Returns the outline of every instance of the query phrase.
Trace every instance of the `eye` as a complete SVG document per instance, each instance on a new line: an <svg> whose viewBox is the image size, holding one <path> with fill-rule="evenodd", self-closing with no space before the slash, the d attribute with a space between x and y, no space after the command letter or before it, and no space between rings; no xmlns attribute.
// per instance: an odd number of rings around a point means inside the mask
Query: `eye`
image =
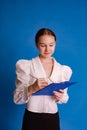
<svg viewBox="0 0 87 130"><path fill-rule="evenodd" d="M40 43L40 45L41 47L45 47L45 44L44 43Z"/></svg>
<svg viewBox="0 0 87 130"><path fill-rule="evenodd" d="M46 46L41 44L41 45L39 46L44 47Z"/></svg>
<svg viewBox="0 0 87 130"><path fill-rule="evenodd" d="M53 47L54 45L55 44L50 44L50 47Z"/></svg>

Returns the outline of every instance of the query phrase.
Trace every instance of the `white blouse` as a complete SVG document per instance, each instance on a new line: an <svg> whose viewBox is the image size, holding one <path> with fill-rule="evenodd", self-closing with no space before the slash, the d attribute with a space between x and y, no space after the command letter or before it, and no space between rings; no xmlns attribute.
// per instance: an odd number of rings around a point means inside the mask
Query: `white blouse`
<svg viewBox="0 0 87 130"><path fill-rule="evenodd" d="M32 85L35 81L36 79L31 76L32 75L37 78L43 78L47 79L47 80L49 84L53 82L52 81L56 83L60 82L67 81L69 80L72 74L72 71L70 67L63 65L59 64L53 57L54 63L54 65L52 73L49 79L46 77L46 73L39 58L39 57L40 56L36 57L31 60L19 60L16 64L16 76L17 74L16 81L16 88L14 92L14 102L17 104L21 104L26 103L27 105L27 110L34 112L43 113L56 113L58 110L57 103L65 103L67 102L69 97L67 93L67 89L64 89L64 95L62 99L58 102L56 102L56 98L55 100L54 96L44 96L46 95L39 96L35 96L33 95L29 97L27 97L27 90L28 86Z"/></svg>

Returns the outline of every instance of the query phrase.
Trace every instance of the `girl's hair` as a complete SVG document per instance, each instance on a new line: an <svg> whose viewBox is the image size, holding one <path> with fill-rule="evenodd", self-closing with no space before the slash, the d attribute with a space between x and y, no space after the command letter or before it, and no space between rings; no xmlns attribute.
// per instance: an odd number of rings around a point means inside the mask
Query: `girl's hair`
<svg viewBox="0 0 87 130"><path fill-rule="evenodd" d="M39 30L38 31L36 34L35 39L36 46L38 46L39 37L43 35L49 35L54 36L56 42L56 37L55 33L51 30L47 28L42 28Z"/></svg>

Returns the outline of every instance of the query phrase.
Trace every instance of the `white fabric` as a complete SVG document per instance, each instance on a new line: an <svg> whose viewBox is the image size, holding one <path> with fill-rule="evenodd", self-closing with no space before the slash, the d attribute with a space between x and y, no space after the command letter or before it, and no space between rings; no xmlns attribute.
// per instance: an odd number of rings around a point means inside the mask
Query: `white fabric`
<svg viewBox="0 0 87 130"><path fill-rule="evenodd" d="M59 64L53 57L54 63L54 65L52 73L48 80L46 76L45 70L44 70L40 60L38 55L38 57L36 57L31 60L19 60L16 64L16 76L17 74L16 83L16 88L14 92L14 101L16 104L20 104L27 103L27 108L29 111L41 113L56 113L58 111L57 104L56 100L55 100L54 96L33 96L27 97L27 90L28 86L29 86L34 83L36 79L31 76L30 75L30 74L36 77L37 78L46 78L47 82L48 81L49 85L52 81L56 83L59 82L68 81L70 79L72 72L71 68L67 66ZM57 103L65 103L67 102L69 97L67 93L67 89L65 89L65 92L63 98Z"/></svg>

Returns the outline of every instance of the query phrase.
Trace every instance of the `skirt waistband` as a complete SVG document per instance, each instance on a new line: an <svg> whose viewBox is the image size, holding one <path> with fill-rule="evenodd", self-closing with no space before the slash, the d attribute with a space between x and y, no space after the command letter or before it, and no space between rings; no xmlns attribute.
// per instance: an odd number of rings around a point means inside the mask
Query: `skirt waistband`
<svg viewBox="0 0 87 130"><path fill-rule="evenodd" d="M57 113L39 113L28 111L26 108L25 110L25 114L28 114L30 116L34 116L35 119L35 117L38 118L53 118L54 116L54 118L58 116L59 115L57 111Z"/></svg>

